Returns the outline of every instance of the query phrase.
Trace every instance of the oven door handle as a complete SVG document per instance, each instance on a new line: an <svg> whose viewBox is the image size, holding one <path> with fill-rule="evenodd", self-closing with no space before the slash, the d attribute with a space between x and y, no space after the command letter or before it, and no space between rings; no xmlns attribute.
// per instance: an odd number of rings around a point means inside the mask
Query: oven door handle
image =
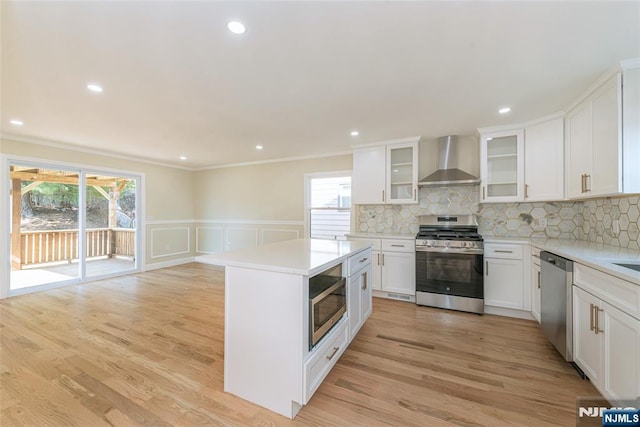
<svg viewBox="0 0 640 427"><path fill-rule="evenodd" d="M437 247L439 248L420 247L416 247L416 252L423 252L446 253L466 254L473 255L481 255L485 252L483 249L471 248L445 248Z"/></svg>
<svg viewBox="0 0 640 427"><path fill-rule="evenodd" d="M346 278L341 278L340 280L323 291L311 300L311 304L315 304L323 299L327 296L332 293L337 289L343 286L346 286Z"/></svg>

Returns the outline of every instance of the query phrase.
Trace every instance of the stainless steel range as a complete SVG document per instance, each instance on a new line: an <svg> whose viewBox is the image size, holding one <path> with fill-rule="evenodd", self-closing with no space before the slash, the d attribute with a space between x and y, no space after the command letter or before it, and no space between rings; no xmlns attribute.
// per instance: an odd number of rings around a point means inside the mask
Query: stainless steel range
<svg viewBox="0 0 640 427"><path fill-rule="evenodd" d="M482 314L484 310L483 238L478 233L478 226L474 216L470 215L420 215L420 228L416 240L416 301L418 305L430 306Z"/></svg>

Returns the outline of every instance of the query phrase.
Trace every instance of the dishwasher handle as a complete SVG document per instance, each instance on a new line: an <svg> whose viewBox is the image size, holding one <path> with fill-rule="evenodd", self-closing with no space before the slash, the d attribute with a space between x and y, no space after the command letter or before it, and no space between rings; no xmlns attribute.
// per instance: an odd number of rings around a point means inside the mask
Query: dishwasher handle
<svg viewBox="0 0 640 427"><path fill-rule="evenodd" d="M572 261L554 254L543 250L540 254L540 258L541 262L545 262L562 270L568 272L573 272L573 263Z"/></svg>

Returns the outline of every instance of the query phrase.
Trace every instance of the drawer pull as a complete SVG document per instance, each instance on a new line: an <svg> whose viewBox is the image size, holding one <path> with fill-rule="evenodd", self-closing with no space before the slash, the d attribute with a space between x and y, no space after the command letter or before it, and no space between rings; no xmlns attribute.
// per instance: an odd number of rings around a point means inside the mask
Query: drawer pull
<svg viewBox="0 0 640 427"><path fill-rule="evenodd" d="M369 259L366 257L361 259L360 258L359 262L362 263L367 261Z"/></svg>
<svg viewBox="0 0 640 427"><path fill-rule="evenodd" d="M392 247L400 247L404 248L405 246L406 245L394 244L389 245Z"/></svg>
<svg viewBox="0 0 640 427"><path fill-rule="evenodd" d="M513 253L513 251L511 250L496 250L493 252L500 253Z"/></svg>
<svg viewBox="0 0 640 427"><path fill-rule="evenodd" d="M334 347L333 350L333 352L329 355L325 357L329 360L331 360L333 358L338 351L339 349L339 347Z"/></svg>

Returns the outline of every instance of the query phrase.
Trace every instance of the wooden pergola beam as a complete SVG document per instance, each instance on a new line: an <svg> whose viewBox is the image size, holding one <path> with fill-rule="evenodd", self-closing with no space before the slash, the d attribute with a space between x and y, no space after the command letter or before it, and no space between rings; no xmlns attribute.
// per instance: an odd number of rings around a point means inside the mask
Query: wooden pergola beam
<svg viewBox="0 0 640 427"><path fill-rule="evenodd" d="M79 180L78 175L58 175L35 173L20 171L10 172L10 178L15 180L47 182L57 183L78 184ZM87 178L86 183L88 185L95 186L108 187L120 180L116 178L107 179Z"/></svg>
<svg viewBox="0 0 640 427"><path fill-rule="evenodd" d="M24 187L22 187L21 192L23 196L28 193L32 190L37 187L43 183L43 181L36 181L38 182L33 182Z"/></svg>

